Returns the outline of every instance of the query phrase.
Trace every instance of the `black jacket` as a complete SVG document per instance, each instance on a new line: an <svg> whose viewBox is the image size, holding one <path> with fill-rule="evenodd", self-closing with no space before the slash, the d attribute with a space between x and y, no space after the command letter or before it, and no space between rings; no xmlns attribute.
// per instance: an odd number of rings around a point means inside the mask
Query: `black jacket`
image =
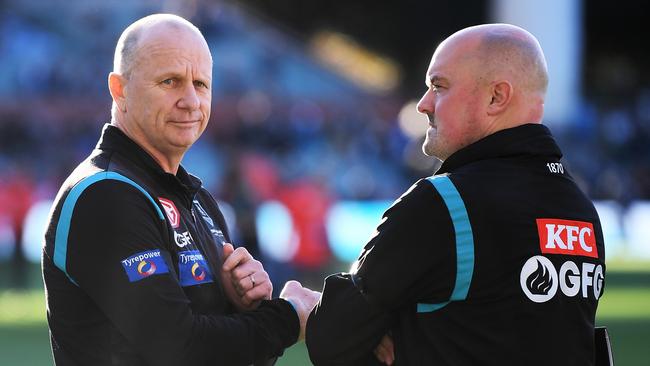
<svg viewBox="0 0 650 366"><path fill-rule="evenodd" d="M594 361L594 321L598 300L603 292L605 268L603 239L599 218L590 200L583 194L560 162L561 153L546 126L530 124L498 132L464 148L449 157L434 176L417 182L386 211L374 237L367 243L352 272L333 275L326 279L321 302L310 315L307 326L306 341L311 359L317 365L357 365L372 362L372 350L384 334L391 333L395 346L396 365L592 365Z"/></svg>
<svg viewBox="0 0 650 366"><path fill-rule="evenodd" d="M56 198L47 230L42 262L47 301L47 314L55 363L61 365L246 365L280 355L284 349L296 341L300 329L297 314L288 302L278 299L263 302L256 311L236 313L226 297L220 279L223 243L230 241L225 221L215 201L201 185L201 181L180 168L177 175L168 174L142 149L114 126L108 124L96 149L66 180Z"/></svg>

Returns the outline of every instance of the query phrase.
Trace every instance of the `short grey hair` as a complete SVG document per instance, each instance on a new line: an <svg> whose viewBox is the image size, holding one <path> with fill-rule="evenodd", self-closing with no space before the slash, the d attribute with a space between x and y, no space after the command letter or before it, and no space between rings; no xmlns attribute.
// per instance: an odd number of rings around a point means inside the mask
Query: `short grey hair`
<svg viewBox="0 0 650 366"><path fill-rule="evenodd" d="M115 50L114 59L113 71L123 76L129 80L134 61L136 47L142 31L142 27L137 27L133 29L129 26L122 34L118 42Z"/></svg>

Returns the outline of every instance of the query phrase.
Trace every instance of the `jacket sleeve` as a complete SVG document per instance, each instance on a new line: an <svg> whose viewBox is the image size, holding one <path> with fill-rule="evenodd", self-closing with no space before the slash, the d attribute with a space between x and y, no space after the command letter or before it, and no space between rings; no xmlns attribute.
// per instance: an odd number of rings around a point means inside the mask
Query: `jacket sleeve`
<svg viewBox="0 0 650 366"><path fill-rule="evenodd" d="M307 326L306 341L311 360L316 365L345 365L362 364L359 360L367 360L383 335L389 332L394 314L406 307L414 308L416 302L441 302L449 299L455 280L454 230L446 206L433 186L425 180L421 180L412 187L385 212L374 236L370 239L350 273L329 276L325 281L321 302L310 315Z"/></svg>
<svg viewBox="0 0 650 366"><path fill-rule="evenodd" d="M228 315L205 315L193 313L175 272L169 252L165 250L166 227L149 199L134 187L124 183L113 181L100 181L85 189L76 202L70 223L68 242L67 270L71 278L97 305L109 320L149 364L162 365L197 364L247 365L258 360L278 355L297 340L299 329L298 317L291 305L280 299L265 301L254 311Z"/></svg>

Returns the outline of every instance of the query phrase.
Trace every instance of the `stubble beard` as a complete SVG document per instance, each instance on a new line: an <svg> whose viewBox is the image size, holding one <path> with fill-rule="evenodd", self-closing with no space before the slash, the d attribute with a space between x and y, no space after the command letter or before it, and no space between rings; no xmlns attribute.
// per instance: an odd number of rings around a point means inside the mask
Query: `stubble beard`
<svg viewBox="0 0 650 366"><path fill-rule="evenodd" d="M426 131L425 139L422 146L422 150L425 155L438 158L435 146L436 145L437 131L435 128L431 127Z"/></svg>

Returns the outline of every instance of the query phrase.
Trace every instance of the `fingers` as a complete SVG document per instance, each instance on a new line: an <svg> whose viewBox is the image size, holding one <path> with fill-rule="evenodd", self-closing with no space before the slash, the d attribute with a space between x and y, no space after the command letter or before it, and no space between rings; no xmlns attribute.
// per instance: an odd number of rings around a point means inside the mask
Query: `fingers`
<svg viewBox="0 0 650 366"><path fill-rule="evenodd" d="M291 281L286 282L280 296L282 297L282 294L292 292L294 292L303 288L303 287L300 282L293 280L289 280Z"/></svg>
<svg viewBox="0 0 650 366"><path fill-rule="evenodd" d="M236 267L230 270L232 277L238 281L241 282L242 288L250 288L253 281L251 280L250 275L254 273L254 281L259 284L262 280L256 272L264 272L263 264L259 261L253 259L246 262L240 264Z"/></svg>
<svg viewBox="0 0 650 366"><path fill-rule="evenodd" d="M247 271L237 271L236 274L234 270L230 272L231 279L233 286L239 294L241 297L249 290L253 289L255 286L263 281L260 274L255 274L254 270L249 268ZM255 283L252 282L254 278Z"/></svg>
<svg viewBox="0 0 650 366"><path fill-rule="evenodd" d="M391 357L391 364L394 359L394 344L391 336L387 334L383 337L381 342L379 343L387 350Z"/></svg>
<svg viewBox="0 0 650 366"><path fill-rule="evenodd" d="M253 302L259 300L270 300L273 289L272 283L267 273L263 269L260 271L252 273L244 278L239 280L238 284L236 285L238 293L240 292L244 301ZM251 280L251 278L255 278L255 283Z"/></svg>
<svg viewBox="0 0 650 366"><path fill-rule="evenodd" d="M232 273L233 282L236 288L240 291L245 292L270 280L268 274L261 268L259 269L254 269L250 271L242 271L238 273Z"/></svg>
<svg viewBox="0 0 650 366"><path fill-rule="evenodd" d="M222 268L223 278L230 283L229 297L238 308L242 310L249 310L256 307L261 300L266 300L270 299L272 295L273 287L268 273L265 271L261 262L254 259L246 249L241 247L235 249L231 244L227 243L223 247L224 261Z"/></svg>
<svg viewBox="0 0 650 366"><path fill-rule="evenodd" d="M230 244L226 244L224 247L224 257L225 259L222 268L225 271L230 271L234 268L249 261L253 260L253 258L250 254L244 247L240 247L236 248L233 252L226 257L226 246Z"/></svg>
<svg viewBox="0 0 650 366"><path fill-rule="evenodd" d="M309 304L305 304L305 291L311 291L311 290L304 288L300 282L293 280L289 280L291 281L286 282L280 294L280 298L286 299L291 301L296 307L301 308L305 308L309 307Z"/></svg>
<svg viewBox="0 0 650 366"><path fill-rule="evenodd" d="M269 281L269 277L263 267L261 262L253 259L237 266L230 271L231 278L235 287L242 295L247 291Z"/></svg>
<svg viewBox="0 0 650 366"><path fill-rule="evenodd" d="M390 355L386 349L381 346L378 346L374 351L374 353L377 359L383 364L388 365L392 365L392 362L390 358Z"/></svg>
<svg viewBox="0 0 650 366"><path fill-rule="evenodd" d="M387 365L392 365L394 362L394 345L392 339L389 335L385 335L375 349L374 352L375 355L379 361Z"/></svg>
<svg viewBox="0 0 650 366"><path fill-rule="evenodd" d="M258 301L264 300L268 300L271 298L272 290L272 285L270 281L267 281L261 284L258 284L253 288L245 292L242 297L242 302L246 305L250 305Z"/></svg>
<svg viewBox="0 0 650 366"><path fill-rule="evenodd" d="M233 253L234 249L233 245L229 243L225 243L222 248L223 248L223 255L224 259L227 258Z"/></svg>

